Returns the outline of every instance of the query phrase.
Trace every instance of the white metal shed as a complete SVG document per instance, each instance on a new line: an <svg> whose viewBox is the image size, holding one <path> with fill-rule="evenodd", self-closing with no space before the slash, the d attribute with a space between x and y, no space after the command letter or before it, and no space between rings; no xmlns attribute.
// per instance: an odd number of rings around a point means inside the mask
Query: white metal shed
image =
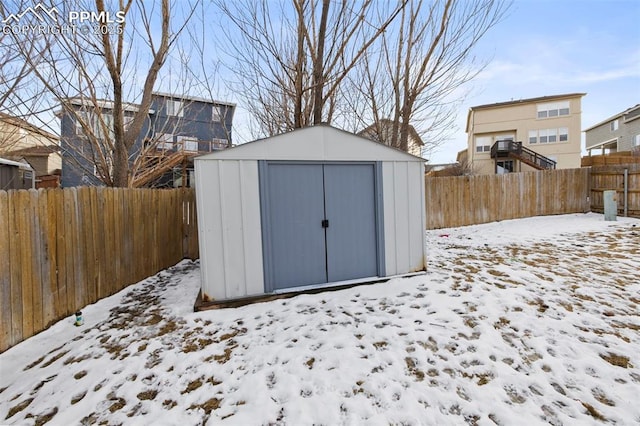
<svg viewBox="0 0 640 426"><path fill-rule="evenodd" d="M195 158L196 190L203 302L221 301L328 286L334 286L375 280L426 270L425 237L424 160L353 134L325 125L301 129Z"/></svg>

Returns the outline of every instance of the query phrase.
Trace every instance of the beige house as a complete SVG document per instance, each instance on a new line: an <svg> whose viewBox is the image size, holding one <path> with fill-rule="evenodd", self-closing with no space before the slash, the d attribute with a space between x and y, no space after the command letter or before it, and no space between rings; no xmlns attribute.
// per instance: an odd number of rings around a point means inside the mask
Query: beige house
<svg viewBox="0 0 640 426"><path fill-rule="evenodd" d="M468 164L472 169L474 174L491 174L550 169L579 168L581 157L581 99L586 93L572 93L476 106L469 109L466 130L468 137L468 147L458 155L458 161Z"/></svg>
<svg viewBox="0 0 640 426"><path fill-rule="evenodd" d="M6 157L15 160L23 160L29 163L36 173L36 177L55 174L61 169L62 160L61 159L58 137L33 125L22 119L5 113L0 112L0 156Z"/></svg>
<svg viewBox="0 0 640 426"><path fill-rule="evenodd" d="M392 144L393 134L393 121L389 119L382 119L377 122L367 127L358 133L358 135L383 144L397 148ZM407 153L418 157L422 157L422 149L424 144L422 139L414 127L410 124L409 129ZM397 128L395 132L400 132Z"/></svg>

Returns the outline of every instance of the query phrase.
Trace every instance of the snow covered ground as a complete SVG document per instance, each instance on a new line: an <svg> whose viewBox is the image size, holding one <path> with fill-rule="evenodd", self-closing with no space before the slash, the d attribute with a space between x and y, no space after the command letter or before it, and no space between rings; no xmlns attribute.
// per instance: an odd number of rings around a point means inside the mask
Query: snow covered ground
<svg viewBox="0 0 640 426"><path fill-rule="evenodd" d="M49 424L258 425L262 424L323 425L564 424L640 424L640 220L619 218L619 222L604 222L602 214L584 214L534 218L428 232L429 271L426 275L231 309L195 313L191 311L199 286L199 264L186 261L84 309L85 325L76 328L71 317L0 355L0 424Z"/></svg>

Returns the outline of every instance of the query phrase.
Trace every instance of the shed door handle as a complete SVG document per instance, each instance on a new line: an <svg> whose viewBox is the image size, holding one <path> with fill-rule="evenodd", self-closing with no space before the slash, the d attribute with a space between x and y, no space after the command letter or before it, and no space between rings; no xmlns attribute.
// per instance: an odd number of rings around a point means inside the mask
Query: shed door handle
<svg viewBox="0 0 640 426"><path fill-rule="evenodd" d="M323 219L325 220L322 220L321 224L323 228L328 228L329 226L329 221L327 219Z"/></svg>

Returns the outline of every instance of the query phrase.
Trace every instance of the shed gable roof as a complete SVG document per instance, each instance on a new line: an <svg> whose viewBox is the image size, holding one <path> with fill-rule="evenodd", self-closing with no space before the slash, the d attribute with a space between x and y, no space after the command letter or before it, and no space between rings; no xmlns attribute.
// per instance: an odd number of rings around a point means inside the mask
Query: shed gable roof
<svg viewBox="0 0 640 426"><path fill-rule="evenodd" d="M288 160L311 161L411 161L422 162L426 160L342 130L326 125L316 125L316 126L299 129L279 135L250 142L231 148L197 157L194 160L217 160L221 159L236 160Z"/></svg>

